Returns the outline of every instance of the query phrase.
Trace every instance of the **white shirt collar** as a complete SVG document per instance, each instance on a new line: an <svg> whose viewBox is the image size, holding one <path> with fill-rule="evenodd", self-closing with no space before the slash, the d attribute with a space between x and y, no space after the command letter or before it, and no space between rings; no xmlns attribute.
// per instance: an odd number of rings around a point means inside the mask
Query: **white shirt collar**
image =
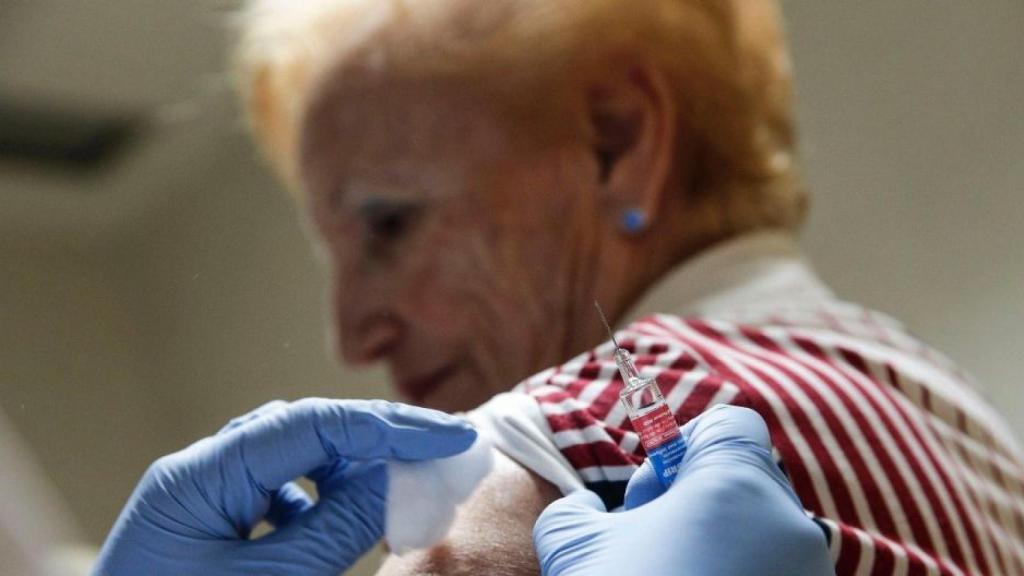
<svg viewBox="0 0 1024 576"><path fill-rule="evenodd" d="M685 316L718 314L753 305L798 303L805 304L833 299L832 293L819 279L803 256L792 234L780 231L757 231L717 244L689 259L664 275L623 318L626 323L656 313L670 313Z"/></svg>

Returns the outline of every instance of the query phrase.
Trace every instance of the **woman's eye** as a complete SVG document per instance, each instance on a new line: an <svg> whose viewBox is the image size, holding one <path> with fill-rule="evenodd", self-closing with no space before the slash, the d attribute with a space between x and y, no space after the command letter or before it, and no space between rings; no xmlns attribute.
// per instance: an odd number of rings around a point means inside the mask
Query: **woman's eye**
<svg viewBox="0 0 1024 576"><path fill-rule="evenodd" d="M361 210L371 240L378 242L390 242L395 241L406 235L419 213L419 206L409 203L395 203L383 201L369 201Z"/></svg>

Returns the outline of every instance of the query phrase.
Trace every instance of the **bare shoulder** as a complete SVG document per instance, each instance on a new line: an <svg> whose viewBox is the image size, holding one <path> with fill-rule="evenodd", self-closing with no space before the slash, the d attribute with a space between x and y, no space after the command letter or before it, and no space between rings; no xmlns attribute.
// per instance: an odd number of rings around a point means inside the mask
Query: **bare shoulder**
<svg viewBox="0 0 1024 576"><path fill-rule="evenodd" d="M378 576L436 575L454 576L487 574L497 576L526 576L540 574L532 542L532 529L537 517L549 503L561 496L557 488L501 453L495 453L495 467L470 500L461 507L447 539L430 550L411 552L401 557L389 556L379 571Z"/></svg>

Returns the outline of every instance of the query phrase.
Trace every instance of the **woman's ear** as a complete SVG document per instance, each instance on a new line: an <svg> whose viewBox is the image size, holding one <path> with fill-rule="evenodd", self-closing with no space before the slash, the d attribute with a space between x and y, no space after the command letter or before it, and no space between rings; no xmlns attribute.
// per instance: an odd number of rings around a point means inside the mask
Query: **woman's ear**
<svg viewBox="0 0 1024 576"><path fill-rule="evenodd" d="M603 205L612 212L608 215L626 234L641 234L658 216L658 209L671 173L676 147L677 118L676 106L666 79L657 69L646 65L635 65L599 79L589 88L587 103L593 137L592 148L597 166Z"/></svg>

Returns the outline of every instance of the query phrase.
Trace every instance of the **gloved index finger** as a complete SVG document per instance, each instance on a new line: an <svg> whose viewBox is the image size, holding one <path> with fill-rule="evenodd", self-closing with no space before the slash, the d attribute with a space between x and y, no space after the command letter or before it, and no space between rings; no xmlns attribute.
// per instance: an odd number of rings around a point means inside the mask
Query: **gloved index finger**
<svg viewBox="0 0 1024 576"><path fill-rule="evenodd" d="M266 491L277 489L286 482L338 459L384 459L417 460L448 457L462 452L473 443L477 434L467 422L441 412L383 401L305 399L240 426L224 437L226 453L233 452L248 474Z"/></svg>
<svg viewBox="0 0 1024 576"><path fill-rule="evenodd" d="M717 445L728 443L740 443L770 451L772 446L771 439L766 423L758 413L751 409L737 406L721 404L714 407L689 422L680 430L688 448L687 456L704 451Z"/></svg>
<svg viewBox="0 0 1024 576"><path fill-rule="evenodd" d="M682 431L688 449L681 466L678 479L697 467L724 466L730 470L758 470L770 476L787 494L796 505L800 506L799 500L785 476L772 456L772 444L769 430L765 421L758 413L751 409L729 405L719 405L704 413L687 424Z"/></svg>

